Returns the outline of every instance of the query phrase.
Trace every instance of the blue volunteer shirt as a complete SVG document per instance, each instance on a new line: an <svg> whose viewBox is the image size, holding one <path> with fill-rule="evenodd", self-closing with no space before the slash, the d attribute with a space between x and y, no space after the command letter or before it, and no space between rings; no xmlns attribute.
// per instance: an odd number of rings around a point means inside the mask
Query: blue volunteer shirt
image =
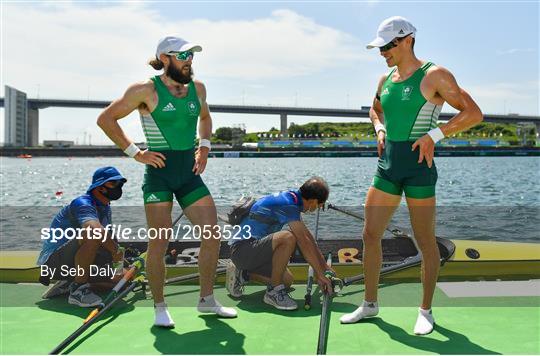
<svg viewBox="0 0 540 356"><path fill-rule="evenodd" d="M302 199L298 190L289 190L260 198L252 207L250 211L250 216L246 217L240 224L243 239L249 239L250 237L245 226L249 226L250 230L251 238L260 239L271 234L282 230L284 225L294 221L300 221L303 208L303 204ZM252 214L262 217L264 221L251 217ZM243 240L231 240L230 244L234 244Z"/></svg>
<svg viewBox="0 0 540 356"><path fill-rule="evenodd" d="M64 230L68 228L79 228L86 222L92 220L98 220L103 227L111 223L111 210L109 205L104 205L90 194L85 194L76 198L68 205L62 208L60 212L56 215L51 224L50 229L57 228ZM55 251L70 240L65 237L54 242L50 239L44 240L42 249L37 261L39 265L44 264L50 256ZM70 213L73 214L71 218Z"/></svg>

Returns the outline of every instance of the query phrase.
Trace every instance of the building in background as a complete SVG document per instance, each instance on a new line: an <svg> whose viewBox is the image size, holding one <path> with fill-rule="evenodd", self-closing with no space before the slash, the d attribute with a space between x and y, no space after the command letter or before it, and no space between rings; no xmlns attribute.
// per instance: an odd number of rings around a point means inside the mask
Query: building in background
<svg viewBox="0 0 540 356"><path fill-rule="evenodd" d="M29 113L26 93L5 85L5 100L4 104L5 110L4 141L4 145L9 146L22 147L24 146L29 147L38 146L39 134L39 126L37 110L31 110Z"/></svg>

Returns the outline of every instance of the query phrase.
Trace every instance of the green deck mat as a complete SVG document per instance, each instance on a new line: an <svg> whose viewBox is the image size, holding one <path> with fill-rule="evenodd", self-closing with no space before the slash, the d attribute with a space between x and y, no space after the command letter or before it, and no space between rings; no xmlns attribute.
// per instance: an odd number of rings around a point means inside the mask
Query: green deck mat
<svg viewBox="0 0 540 356"><path fill-rule="evenodd" d="M319 298L314 298L313 309L308 311L281 312L262 302L263 287L246 286L246 295L239 300L231 300L223 287L216 288L215 295L224 304L237 307L240 316L235 319L221 319L211 315L200 315L194 308L198 295L198 287L191 285L167 287L166 292L171 314L176 322L176 329L168 330L152 327L153 317L152 300L143 300L141 294L131 294L69 346L65 351L76 354L155 354L164 353L187 354L314 354L316 350L320 310ZM540 354L540 297L449 298L440 290L436 289L434 313L437 322L434 332L426 336L415 336L412 332L417 314L417 304L420 300L421 288L420 284L397 284L384 286L379 291L381 309L378 317L350 325L340 325L338 317L355 309L363 295L361 286L346 287L341 296L334 298L328 344L328 354ZM5 354L43 354L49 352L80 325L90 310L68 305L64 297L47 300L39 299L45 287L34 285L0 284L0 353ZM302 307L305 286L298 285L292 295Z"/></svg>

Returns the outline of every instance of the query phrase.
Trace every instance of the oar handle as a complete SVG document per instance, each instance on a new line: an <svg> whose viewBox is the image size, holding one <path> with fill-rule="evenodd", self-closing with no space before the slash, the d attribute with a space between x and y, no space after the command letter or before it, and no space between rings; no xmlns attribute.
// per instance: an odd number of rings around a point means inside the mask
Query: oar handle
<svg viewBox="0 0 540 356"><path fill-rule="evenodd" d="M317 355L325 355L327 350L328 335L329 331L329 327L331 312L331 305L333 297L333 290L323 294L323 299L321 311L317 349ZM331 266L332 262L332 255L330 252L327 259L328 266ZM324 273L331 278L334 273L330 271Z"/></svg>
<svg viewBox="0 0 540 356"><path fill-rule="evenodd" d="M311 265L308 269L308 276L306 286L306 293L304 299L304 309L307 310L311 309L312 299L312 288L314 277L314 271Z"/></svg>
<svg viewBox="0 0 540 356"><path fill-rule="evenodd" d="M312 297L311 292L312 294L312 288L314 276L314 271L312 266L310 265L308 268L308 277L306 285L306 293L304 299L304 309L307 310L311 309ZM317 210L315 228L315 237L314 235L315 242L317 245L318 237L319 222L320 212L320 208L321 210L320 206Z"/></svg>

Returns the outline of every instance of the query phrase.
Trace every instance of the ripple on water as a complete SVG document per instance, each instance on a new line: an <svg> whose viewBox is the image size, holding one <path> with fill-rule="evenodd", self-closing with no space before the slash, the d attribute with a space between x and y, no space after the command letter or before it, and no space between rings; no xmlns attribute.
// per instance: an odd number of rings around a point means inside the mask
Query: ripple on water
<svg viewBox="0 0 540 356"><path fill-rule="evenodd" d="M452 238L529 241L540 242L538 234L540 198L540 157L453 157L449 158L437 158L439 181L437 192L437 202L440 207L437 214L437 234ZM39 247L39 242L28 233L23 234L16 229L27 228L35 230L48 225L58 208L85 191L90 183L93 171L100 166L114 165L128 178L123 198L113 204L113 215L118 219L121 211L117 206L131 206L142 207L141 186L145 167L125 158L96 159L92 158L35 158L30 161L7 158L2 160L2 205L18 205L32 207L53 207L51 211L38 219L33 218L8 222L3 220L0 227L4 234L0 238L0 247L5 248L6 244L18 249ZM336 205L353 206L356 211L363 212L362 207L377 164L377 158L273 158L210 159L203 177L218 205L227 206L243 195L257 196L297 187L312 175L319 175L326 179L331 189L330 201ZM362 225L351 218L340 218L325 211L321 237L360 237ZM410 229L409 216L405 214L394 220L404 229ZM134 217L121 217L128 221L144 226L144 212ZM58 200L55 194L59 189L64 193ZM306 214L306 221L312 222L313 217Z"/></svg>

